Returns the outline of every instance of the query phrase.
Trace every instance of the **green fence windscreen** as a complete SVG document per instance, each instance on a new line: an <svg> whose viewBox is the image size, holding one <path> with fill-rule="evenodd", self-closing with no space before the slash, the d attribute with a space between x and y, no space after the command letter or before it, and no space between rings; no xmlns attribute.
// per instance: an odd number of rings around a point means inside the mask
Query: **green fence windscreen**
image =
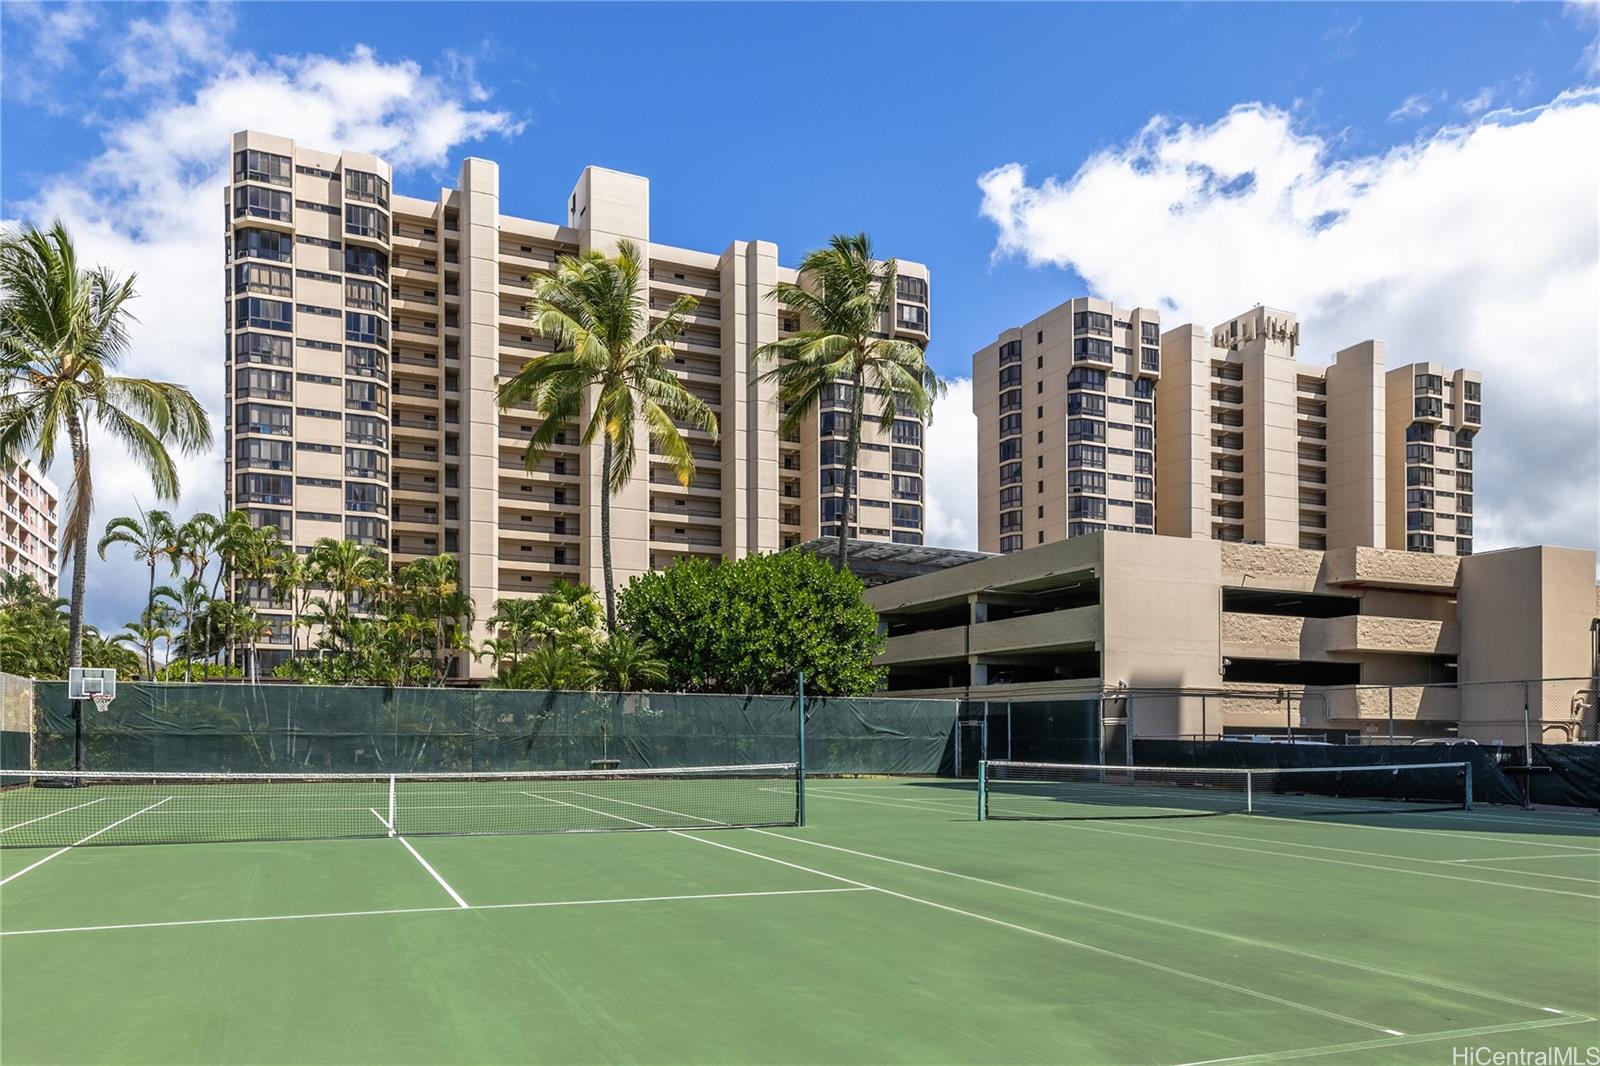
<svg viewBox="0 0 1600 1066"><path fill-rule="evenodd" d="M625 768L792 762L798 757L797 702L791 697L672 694L559 693L529 691L219 684L165 685L125 683L105 711L83 705L84 770L383 772L581 769L598 759L620 759ZM937 773L948 756L959 704L949 699L807 699L807 768L814 773ZM72 705L61 682L36 684L36 767L44 769L73 767Z"/></svg>

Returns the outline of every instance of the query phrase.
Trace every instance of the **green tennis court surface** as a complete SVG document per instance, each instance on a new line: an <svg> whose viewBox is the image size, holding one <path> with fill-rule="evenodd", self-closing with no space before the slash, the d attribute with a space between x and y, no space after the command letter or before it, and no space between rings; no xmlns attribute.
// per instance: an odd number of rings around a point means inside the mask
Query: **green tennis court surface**
<svg viewBox="0 0 1600 1066"><path fill-rule="evenodd" d="M508 836L375 836L371 839L4 849L0 863L0 1056L6 1063L63 1062L1068 1062L1120 1063L1277 1060L1450 1063L1454 1048L1537 1049L1600 1046L1600 818L1499 810L1293 818L1234 815L1160 820L977 822L973 785L954 781L813 780L806 827ZM641 821L641 799L586 787L585 817ZM200 789L162 804L170 820L212 808ZM369 819L384 811L377 792L360 804ZM777 808L794 797L774 783ZM25 819L7 807L2 829Z"/></svg>

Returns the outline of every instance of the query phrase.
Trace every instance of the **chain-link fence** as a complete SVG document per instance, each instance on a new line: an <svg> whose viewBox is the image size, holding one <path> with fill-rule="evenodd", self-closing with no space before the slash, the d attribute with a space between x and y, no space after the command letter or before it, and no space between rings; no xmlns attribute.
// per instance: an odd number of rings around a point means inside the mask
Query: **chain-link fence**
<svg viewBox="0 0 1600 1066"><path fill-rule="evenodd" d="M30 679L0 672L0 770L23 769L32 766L32 725L34 717L34 682Z"/></svg>

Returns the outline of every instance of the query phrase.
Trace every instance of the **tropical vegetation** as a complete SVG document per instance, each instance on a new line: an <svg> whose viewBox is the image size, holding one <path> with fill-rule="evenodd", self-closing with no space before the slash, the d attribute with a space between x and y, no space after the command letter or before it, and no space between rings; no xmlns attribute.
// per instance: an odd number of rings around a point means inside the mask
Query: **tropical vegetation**
<svg viewBox="0 0 1600 1066"><path fill-rule="evenodd" d="M796 433L809 416L823 407L842 409L844 442L840 508L837 514L837 568L846 566L850 523L856 520L857 467L869 394L873 398L871 414L882 429L891 432L898 418L931 420L933 403L946 387L926 361L922 347L908 340L886 335L895 311L898 269L896 260L876 261L867 234L833 236L829 246L806 254L796 282L777 282L769 296L794 315L800 328L779 340L761 346L755 353L757 363L771 363L761 376L777 384L781 413L780 428L785 435ZM832 523L825 497L824 526Z"/></svg>
<svg viewBox="0 0 1600 1066"><path fill-rule="evenodd" d="M578 441L586 446L601 438L600 526L606 629L616 629L615 587L611 535L611 498L629 481L637 458L636 427L642 422L653 454L666 461L681 484L688 486L694 474L693 454L681 431L686 427L717 435L717 420L712 410L669 369L673 343L698 301L684 294L662 311L652 310L641 277L644 262L637 245L622 240L614 257L595 252L558 258L555 271L537 278L527 310L535 330L554 342L555 351L534 357L498 389L502 410L525 404L543 420L533 431L523 461L532 471L589 407Z"/></svg>

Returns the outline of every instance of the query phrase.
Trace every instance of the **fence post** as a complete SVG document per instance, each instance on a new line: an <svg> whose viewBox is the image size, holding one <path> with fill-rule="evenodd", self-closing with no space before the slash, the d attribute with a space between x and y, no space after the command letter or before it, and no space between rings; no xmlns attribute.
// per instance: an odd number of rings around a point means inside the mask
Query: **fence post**
<svg viewBox="0 0 1600 1066"><path fill-rule="evenodd" d="M1200 723L1201 727L1200 734L1200 741L1203 743L1207 741L1209 736L1207 728L1207 695L1203 693L1200 696Z"/></svg>
<svg viewBox="0 0 1600 1066"><path fill-rule="evenodd" d="M1013 727L1012 704L1009 700L1006 704L1007 740L1006 758L1009 760L1013 758Z"/></svg>
<svg viewBox="0 0 1600 1066"><path fill-rule="evenodd" d="M796 813L797 825L802 826L806 825L806 745L805 682L803 668L797 671L798 737L798 755L796 789Z"/></svg>
<svg viewBox="0 0 1600 1066"><path fill-rule="evenodd" d="M1532 751L1529 692L1530 681L1525 679L1522 683L1523 693L1524 739L1525 756L1524 761L1524 807L1531 809L1532 805L1531 796L1532 774Z"/></svg>
<svg viewBox="0 0 1600 1066"><path fill-rule="evenodd" d="M1394 741L1394 687L1391 683L1387 688L1388 696L1388 739L1391 745ZM1359 703L1359 691L1358 689L1357 698ZM1415 736L1417 731L1415 729L1412 735Z"/></svg>
<svg viewBox="0 0 1600 1066"><path fill-rule="evenodd" d="M987 820L986 801L986 790L987 760L980 760L978 767L978 821Z"/></svg>

